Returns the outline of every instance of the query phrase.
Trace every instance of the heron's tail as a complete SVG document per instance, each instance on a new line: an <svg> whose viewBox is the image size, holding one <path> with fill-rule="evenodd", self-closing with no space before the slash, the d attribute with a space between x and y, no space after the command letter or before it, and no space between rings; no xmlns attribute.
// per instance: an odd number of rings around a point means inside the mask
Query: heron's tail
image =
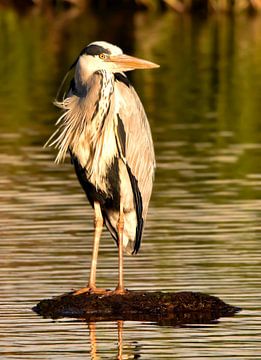
<svg viewBox="0 0 261 360"><path fill-rule="evenodd" d="M143 228L143 222L137 222L136 214L135 210L133 210L124 214L124 222L123 243L124 251L130 255L136 254L138 251L140 246ZM106 227L107 227L117 244L118 244L117 222L118 222L119 213L111 211L103 214ZM137 243L139 245L137 248ZM137 236L139 237L137 240Z"/></svg>

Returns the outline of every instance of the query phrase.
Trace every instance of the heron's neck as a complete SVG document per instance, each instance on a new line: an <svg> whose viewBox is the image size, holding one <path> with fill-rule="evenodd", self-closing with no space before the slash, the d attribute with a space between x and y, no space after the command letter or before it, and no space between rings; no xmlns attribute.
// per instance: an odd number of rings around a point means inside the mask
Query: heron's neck
<svg viewBox="0 0 261 360"><path fill-rule="evenodd" d="M100 76L100 83L99 85L97 95L96 93L97 99L95 103L96 107L96 108L93 114L92 121L95 120L96 124L101 126L97 126L97 129L103 127L103 125L110 110L111 104L111 97L114 91L114 78L113 74L104 70L102 70L98 72Z"/></svg>

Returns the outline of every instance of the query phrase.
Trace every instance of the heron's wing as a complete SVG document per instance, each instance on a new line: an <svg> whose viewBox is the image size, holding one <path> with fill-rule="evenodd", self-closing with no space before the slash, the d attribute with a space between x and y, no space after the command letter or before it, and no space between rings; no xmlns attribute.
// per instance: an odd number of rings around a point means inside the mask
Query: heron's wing
<svg viewBox="0 0 261 360"><path fill-rule="evenodd" d="M151 195L154 175L155 163L155 157L150 127L144 109L138 96L132 86L123 81L116 81L115 86L116 93L115 94L119 100L119 105L117 117L117 131L122 155L125 160L132 185L136 207L137 217L140 208L142 213L142 220L145 220L147 214L149 202Z"/></svg>

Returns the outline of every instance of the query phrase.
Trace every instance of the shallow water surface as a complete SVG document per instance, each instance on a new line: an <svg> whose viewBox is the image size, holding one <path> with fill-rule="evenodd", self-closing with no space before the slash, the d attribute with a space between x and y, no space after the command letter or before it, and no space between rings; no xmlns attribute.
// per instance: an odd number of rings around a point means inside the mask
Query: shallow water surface
<svg viewBox="0 0 261 360"><path fill-rule="evenodd" d="M141 14L134 15L133 24L120 35L118 31L108 33L97 17L89 15L87 28L85 18L71 16L41 17L36 13L20 16L12 10L4 9L0 15L1 28L0 41L0 68L1 80L0 97L1 117L0 128L1 200L0 211L2 263L0 273L1 287L0 354L5 359L195 359L203 358L242 359L261 359L260 267L261 261L260 234L260 199L261 179L260 170L261 18L211 19L199 22L188 18L180 18L168 13L156 18ZM58 166L53 164L55 153L49 149L43 149L43 145L53 131L58 112L51 104L61 79L83 45L98 38L105 38L121 45L137 56L141 56L162 64L159 70L131 73L132 81L141 96L151 123L157 160L155 184L141 250L138 256L125 258L125 282L129 289L173 291L189 290L209 293L244 309L234 318L224 318L211 324L176 327L160 327L153 323L127 322L110 322L86 323L81 321L62 319L55 321L38 317L30 309L41 299L51 297L84 285L88 276L93 230L93 213L80 188L69 160ZM113 288L117 281L117 251L108 233L104 230L98 264L98 282L100 286Z"/></svg>

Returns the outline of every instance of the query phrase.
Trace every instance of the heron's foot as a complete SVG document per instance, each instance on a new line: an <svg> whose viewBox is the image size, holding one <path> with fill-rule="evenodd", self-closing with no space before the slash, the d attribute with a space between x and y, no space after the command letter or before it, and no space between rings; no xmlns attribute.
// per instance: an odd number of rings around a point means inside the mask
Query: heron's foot
<svg viewBox="0 0 261 360"><path fill-rule="evenodd" d="M75 290L73 293L74 296L79 295L84 293L93 294L99 294L104 295L108 293L110 291L102 288L97 288L94 286L86 286L88 287L84 287L78 290Z"/></svg>
<svg viewBox="0 0 261 360"><path fill-rule="evenodd" d="M110 295L123 295L127 293L128 291L128 290L122 287L117 286L115 289L115 290L110 291Z"/></svg>
<svg viewBox="0 0 261 360"><path fill-rule="evenodd" d="M122 287L117 286L115 289L115 290L106 289L102 288L98 288L95 286L86 286L88 287L84 287L78 290L73 291L72 295L75 296L85 293L88 294L110 295L123 295L127 293L128 291L128 290Z"/></svg>

